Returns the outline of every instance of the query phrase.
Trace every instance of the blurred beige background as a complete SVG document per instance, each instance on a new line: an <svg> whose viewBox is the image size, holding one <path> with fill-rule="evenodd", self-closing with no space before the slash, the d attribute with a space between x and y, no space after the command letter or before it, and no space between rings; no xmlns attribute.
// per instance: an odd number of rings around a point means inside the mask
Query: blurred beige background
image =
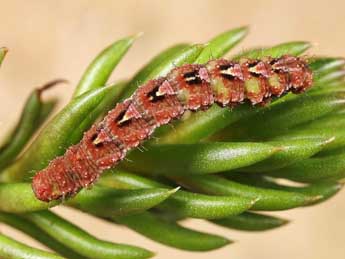
<svg viewBox="0 0 345 259"><path fill-rule="evenodd" d="M230 28L248 24L252 27L250 34L236 51L252 46L268 45L291 40L310 40L316 47L309 53L345 56L345 17L344 12L345 2L341 0L333 1L244 1L217 0L179 1L115 1L105 0L95 1L77 0L71 1L31 0L23 1L1 1L0 28L0 45L10 47L10 52L1 69L0 78L0 134L4 135L17 118L24 100L32 88L56 77L64 77L70 80L71 85L58 87L51 94L61 96L62 104L66 102L85 67L98 51L118 38L139 32L146 33L135 44L116 71L114 78L128 77L158 51L174 43L184 41L203 42L218 33ZM264 233L249 233L226 230L196 220L185 223L201 230L216 232L238 241L233 245L208 253L193 253L172 249L155 243L131 231L64 208L53 209L98 237L113 241L141 245L159 253L156 258L189 258L286 259L322 259L326 258L345 259L345 191L330 201L319 206L277 213L294 221L290 224L280 229ZM0 224L0 231L18 237L27 243L39 247L43 247L21 234Z"/></svg>

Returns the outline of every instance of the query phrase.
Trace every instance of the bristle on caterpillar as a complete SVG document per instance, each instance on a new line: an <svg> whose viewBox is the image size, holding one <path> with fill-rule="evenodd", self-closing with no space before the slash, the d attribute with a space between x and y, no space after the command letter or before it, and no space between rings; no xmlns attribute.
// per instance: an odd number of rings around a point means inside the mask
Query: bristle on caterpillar
<svg viewBox="0 0 345 259"><path fill-rule="evenodd" d="M116 105L101 122L94 125L85 133L81 141L68 149L64 155L51 161L48 167L38 172L33 178L32 187L37 199L44 201L49 201L73 196L80 190L93 184L103 171L117 165L126 155L128 151L140 145L144 140L148 139L156 128L181 117L187 109L192 111L205 110L215 103L222 107L232 107L246 101L254 105L267 103L271 97L278 97L287 92L301 93L312 86L313 75L304 59L292 56L286 55L279 58L272 58L268 57L260 60L243 60L238 62L222 59L212 60L203 65L197 64L189 64L174 68L167 76L152 80L139 87L131 97L123 102Z"/></svg>

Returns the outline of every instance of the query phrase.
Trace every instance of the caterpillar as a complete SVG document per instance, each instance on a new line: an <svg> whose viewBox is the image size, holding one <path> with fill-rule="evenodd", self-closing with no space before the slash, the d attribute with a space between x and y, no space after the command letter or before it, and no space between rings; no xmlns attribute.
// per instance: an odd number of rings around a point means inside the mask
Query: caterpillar
<svg viewBox="0 0 345 259"><path fill-rule="evenodd" d="M53 159L46 168L38 172L33 178L32 187L35 195L39 200L48 201L71 197L78 193L82 188L87 187L94 183L103 171L114 166L124 159L128 151L136 147L142 142L150 137L156 128L179 118L188 110L192 111L205 110L215 103L222 107L233 107L246 101L254 105L269 103L271 97L278 97L288 92L301 93L312 86L313 74L305 59L289 55L285 55L279 58L248 59L237 62L224 59L214 59L205 64L187 64L173 69L166 76L151 80L139 87L131 97L116 105L114 109L108 112L102 121L92 126L89 130L85 132L82 139L79 143L68 148L64 155Z"/></svg>

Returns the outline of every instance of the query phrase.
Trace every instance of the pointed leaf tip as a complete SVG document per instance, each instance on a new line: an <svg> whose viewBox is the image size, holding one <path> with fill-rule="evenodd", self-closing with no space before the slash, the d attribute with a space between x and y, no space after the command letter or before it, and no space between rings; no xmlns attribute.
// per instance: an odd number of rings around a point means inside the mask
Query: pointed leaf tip
<svg viewBox="0 0 345 259"><path fill-rule="evenodd" d="M143 36L144 34L144 32L139 32L137 33L132 36L129 36L134 40L135 40Z"/></svg>
<svg viewBox="0 0 345 259"><path fill-rule="evenodd" d="M8 51L8 48L4 47L0 48L0 66L2 62L6 55Z"/></svg>
<svg viewBox="0 0 345 259"><path fill-rule="evenodd" d="M240 53L234 56L233 59L238 60L243 57L248 58L254 59L258 59L269 56L273 58L277 58L282 56L283 55L292 55L297 56L302 54L303 53L312 46L309 42L303 41L294 41L292 42L288 42L275 45L271 47L257 48L247 50Z"/></svg>
<svg viewBox="0 0 345 259"><path fill-rule="evenodd" d="M169 196L177 192L181 189L181 186L179 186L173 189L168 192L170 195Z"/></svg>
<svg viewBox="0 0 345 259"><path fill-rule="evenodd" d="M207 45L195 61L195 63L205 63L209 60L213 58L219 58L223 56L237 44L246 36L248 32L248 28L246 27L242 27L238 28L232 29L215 36L214 38L209 41Z"/></svg>
<svg viewBox="0 0 345 259"><path fill-rule="evenodd" d="M104 86L108 80L111 75L113 71L132 45L137 38L142 35L139 33L134 35L123 38L114 42L101 51L88 66L77 86L73 94L73 98L77 97L87 92Z"/></svg>
<svg viewBox="0 0 345 259"><path fill-rule="evenodd" d="M5 54L10 50L6 47L1 47L0 50L1 55L2 53Z"/></svg>

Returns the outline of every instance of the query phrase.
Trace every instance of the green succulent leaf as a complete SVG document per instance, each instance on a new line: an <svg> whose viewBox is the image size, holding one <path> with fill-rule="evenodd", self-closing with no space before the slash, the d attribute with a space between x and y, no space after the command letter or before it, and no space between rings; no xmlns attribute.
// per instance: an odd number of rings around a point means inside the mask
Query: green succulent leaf
<svg viewBox="0 0 345 259"><path fill-rule="evenodd" d="M183 227L177 223L165 221L154 215L146 211L145 213L137 215L114 218L115 221L125 225L131 229L157 242L173 247L185 250L194 251L210 251L224 246L232 242L224 237L219 236L196 231Z"/></svg>
<svg viewBox="0 0 345 259"><path fill-rule="evenodd" d="M207 143L164 145L151 145L146 152L134 152L129 156L130 162L124 162L124 167L137 172L141 172L153 174L166 174L170 175L179 174L187 175L192 174L206 174L215 173L235 169L253 164L268 158L280 149L275 147L261 143L248 143L215 142L211 143Z"/></svg>
<svg viewBox="0 0 345 259"><path fill-rule="evenodd" d="M317 58L310 63L309 65L314 75L314 81L318 81L321 80L331 72L339 71L339 70L343 69L343 68L345 64L345 59L343 58L321 57L323 58Z"/></svg>
<svg viewBox="0 0 345 259"><path fill-rule="evenodd" d="M216 58L222 57L223 56L236 45L244 39L244 38L248 33L248 27L239 27L241 28L232 29L224 32L216 36L207 43L207 45L194 62L200 64L205 63L211 59Z"/></svg>
<svg viewBox="0 0 345 259"><path fill-rule="evenodd" d="M153 253L145 249L133 246L121 244L116 244L98 239L59 216L49 211L42 211L24 215L26 218L47 234L70 249L86 257L98 259L113 259L122 258L120 259L148 258L152 257Z"/></svg>
<svg viewBox="0 0 345 259"><path fill-rule="evenodd" d="M345 71L343 70L338 70L336 71L335 71L328 73L325 75L319 78L318 79L315 85L316 87L319 86L325 85L340 81L341 80L342 82L345 77Z"/></svg>
<svg viewBox="0 0 345 259"><path fill-rule="evenodd" d="M320 196L310 196L298 193L276 190L268 188L262 188L243 184L217 176L205 175L203 176L177 177L174 178L182 185L192 190L217 195L235 195L249 198L257 200L252 207L253 210L265 210L269 211L280 210L285 210L306 205L320 198Z"/></svg>
<svg viewBox="0 0 345 259"><path fill-rule="evenodd" d="M6 259L19 259L28 258L29 255L31 258L40 259L64 259L64 258L58 255L31 247L17 241L0 233L0 254L1 258Z"/></svg>
<svg viewBox="0 0 345 259"><path fill-rule="evenodd" d="M41 109L38 125L43 125L49 118L57 106L58 102L58 99L56 98L50 98L50 99L44 102L43 103Z"/></svg>
<svg viewBox="0 0 345 259"><path fill-rule="evenodd" d="M120 216L139 213L156 206L178 190L176 189L171 190L163 188L155 188L132 190L116 190L109 188L99 186L95 186L92 191L83 190L74 198L66 202L70 205L84 211L92 213L96 215L105 217Z"/></svg>
<svg viewBox="0 0 345 259"><path fill-rule="evenodd" d="M5 47L1 47L0 50L0 67L2 63L8 51L9 50Z"/></svg>
<svg viewBox="0 0 345 259"><path fill-rule="evenodd" d="M331 113L344 106L344 92L338 90L327 93L321 93L319 92L305 95L282 102L277 103L269 107L262 109L255 114L240 121L232 129L227 128L220 133L221 139L241 139L248 140L269 139L289 132L290 129L300 124L306 123Z"/></svg>
<svg viewBox="0 0 345 259"><path fill-rule="evenodd" d="M321 75L319 74L325 74L329 72L337 70L345 66L345 59L341 57L337 58L329 57L319 57L315 59L309 64L310 67L317 77Z"/></svg>
<svg viewBox="0 0 345 259"><path fill-rule="evenodd" d="M302 186L289 185L285 185L280 183L273 178L265 176L259 175L251 176L247 176L242 174L238 174L230 177L230 179L235 180L238 182L249 185L259 187L285 191L306 194L304 195L316 197L315 200L307 204L308 206L323 202L334 196L337 192L341 190L344 184L333 181L324 181Z"/></svg>
<svg viewBox="0 0 345 259"><path fill-rule="evenodd" d="M58 204L58 201L48 203L46 202L42 202L35 198L35 197L30 184L26 183L0 183L0 211L14 213L23 213L27 212L43 210L54 206Z"/></svg>
<svg viewBox="0 0 345 259"><path fill-rule="evenodd" d="M59 254L67 258L80 259L86 259L87 257L82 256L76 253L65 246L58 242L53 238L48 235L38 227L37 227L26 219L20 216L13 214L8 213L0 212L0 222L8 225L22 232L35 239L49 248L55 251Z"/></svg>
<svg viewBox="0 0 345 259"><path fill-rule="evenodd" d="M257 213L249 212L245 212L239 215L227 217L225 218L212 220L211 222L224 227L244 231L264 231L274 229L280 227L290 222L288 220L272 216Z"/></svg>
<svg viewBox="0 0 345 259"><path fill-rule="evenodd" d="M213 196L179 190L178 192L174 193L156 207L161 211L167 211L171 213L175 213L182 217L204 218L208 219L213 218L221 218L226 216L239 214L249 209L254 204L255 200L241 197L231 196ZM112 170L105 175L100 179L99 184L105 186L112 187L116 189L126 189L124 190L142 188L168 188L169 186L141 176L122 171L116 171Z"/></svg>
<svg viewBox="0 0 345 259"><path fill-rule="evenodd" d="M238 171L249 172L259 172L266 171L275 170L308 158L312 156L321 151L324 147L332 142L334 138L323 138L318 139L316 138L314 139L297 139L277 141L273 141L265 142L273 146L280 147L280 151L274 154L270 157L264 160L252 165L247 167L239 168Z"/></svg>
<svg viewBox="0 0 345 259"><path fill-rule="evenodd" d="M304 182L306 183L319 181L324 180L339 180L345 178L345 172L344 168L345 164L345 154L340 154L336 155L333 155L321 157L317 157L304 160L289 166L276 170L269 172L266 174L275 177L284 178L300 182Z"/></svg>
<svg viewBox="0 0 345 259"><path fill-rule="evenodd" d="M239 197L235 196L212 196L189 192L183 191L185 192L180 191L180 194L175 196L174 199L169 199L164 202L156 207L165 211L169 211L173 213L177 213L183 217L190 217L197 218L210 219L221 218L239 214L251 208L256 201L255 199Z"/></svg>
<svg viewBox="0 0 345 259"><path fill-rule="evenodd" d="M341 183L336 182L332 181L325 181L323 182L316 183L303 187L294 187L277 185L279 186L276 188L280 188L283 190L302 193L306 195L313 196L320 196L320 199L317 199L313 202L306 205L309 206L317 204L325 201L329 199L339 192L343 187L343 184Z"/></svg>
<svg viewBox="0 0 345 259"><path fill-rule="evenodd" d="M237 60L241 58L245 58L258 59L264 57L268 57L277 58L283 55L284 55L288 54L297 56L301 54L302 54L312 46L309 42L299 41L293 41L295 42L290 42L284 43L267 48L261 48L251 49L238 54L237 56L233 57L233 59Z"/></svg>
<svg viewBox="0 0 345 259"><path fill-rule="evenodd" d="M277 141L286 140L297 140L308 139L313 140L323 138L328 138L333 140L326 144L323 149L319 154L323 154L326 152L331 152L334 150L341 148L345 146L345 135L342 129L343 128L324 127L322 130L318 128L311 128L306 124L305 127L294 129L284 135L278 136L272 139Z"/></svg>
<svg viewBox="0 0 345 259"><path fill-rule="evenodd" d="M136 35L127 37L119 40L115 42L103 50L92 62L88 67L84 73L73 94L73 99L91 90L94 90L105 85L111 74L117 65L123 57L127 52L134 42L141 34Z"/></svg>
<svg viewBox="0 0 345 259"><path fill-rule="evenodd" d="M68 201L67 203L78 208L92 212L95 214L102 214L103 216L122 215L141 212L155 206L163 201L176 191L178 189L171 190L164 188L154 188L138 190L123 191L105 187L98 186L90 190L81 192L76 196ZM35 197L30 184L24 183L6 183L0 184L0 211L14 213L21 213L39 211L58 205L61 201L57 201L48 203L39 201Z"/></svg>
<svg viewBox="0 0 345 259"><path fill-rule="evenodd" d="M28 142L44 120L46 116L50 114L52 104L46 103L41 100L41 96L42 92L52 87L57 84L65 82L65 80L59 80L55 80L48 83L43 86L32 91L27 99L25 104L20 118L16 126L14 131L9 135L8 139L0 149L0 169L4 168L12 162L22 150ZM45 111L42 109L50 109Z"/></svg>
<svg viewBox="0 0 345 259"><path fill-rule="evenodd" d="M345 118L344 114L340 113L332 113L313 121L300 125L299 125L292 130L297 130L301 129L302 130L307 128L310 129L317 129L320 131L333 127L334 129L341 128L345 125Z"/></svg>

